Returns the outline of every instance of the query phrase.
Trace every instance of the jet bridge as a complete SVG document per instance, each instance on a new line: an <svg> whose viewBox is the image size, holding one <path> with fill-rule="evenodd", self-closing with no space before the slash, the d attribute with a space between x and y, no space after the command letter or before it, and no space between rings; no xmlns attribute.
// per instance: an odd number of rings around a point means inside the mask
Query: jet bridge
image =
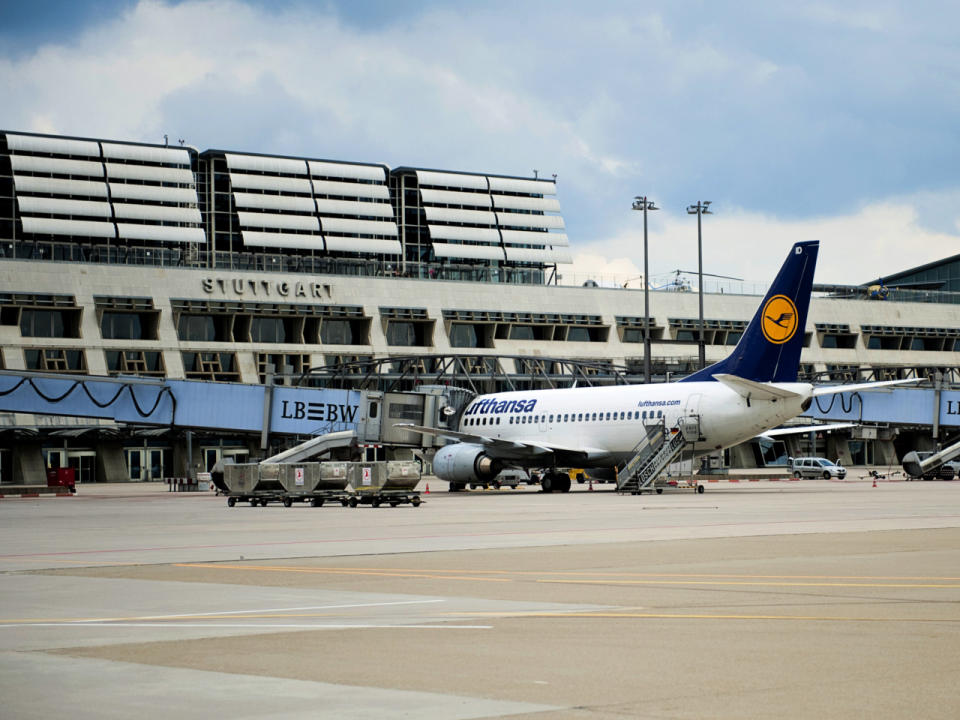
<svg viewBox="0 0 960 720"><path fill-rule="evenodd" d="M161 427L187 430L186 471L178 470L173 474L190 475L194 466L189 438L192 431L260 435L260 450L295 444L294 448L274 456L292 462L339 449L342 456L364 444L419 450L433 447L438 439L395 427L397 423L408 422L431 427L455 427L468 395L460 389L441 386L423 386L414 392L394 392L257 385L131 377L111 377L0 370L0 411L27 415L15 419L26 426L37 415L87 418L111 421L121 434L126 428ZM45 483L38 469L43 467L41 462L19 462L14 471L15 482ZM40 457L40 444L30 451Z"/></svg>

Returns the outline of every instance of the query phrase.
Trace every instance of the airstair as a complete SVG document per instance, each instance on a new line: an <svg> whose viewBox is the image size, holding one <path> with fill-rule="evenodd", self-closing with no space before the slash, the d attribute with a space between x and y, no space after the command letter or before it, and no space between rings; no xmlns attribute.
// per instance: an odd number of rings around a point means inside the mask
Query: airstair
<svg viewBox="0 0 960 720"><path fill-rule="evenodd" d="M925 477L937 474L944 464L960 457L960 442L956 442L937 452L920 454L915 451L907 453L903 458L902 464L906 473L912 477ZM953 476L952 470L948 478Z"/></svg>
<svg viewBox="0 0 960 720"><path fill-rule="evenodd" d="M680 427L669 431L663 423L646 426L646 433L634 448L632 457L618 473L618 492L622 493L639 494L648 489L652 489L653 483L661 474L681 453L688 443L688 438L695 440L699 434L699 418L695 416L681 417Z"/></svg>
<svg viewBox="0 0 960 720"><path fill-rule="evenodd" d="M303 461L338 448L353 447L357 442L357 430L348 430L329 433L311 438L296 446L263 460L260 464L293 463Z"/></svg>

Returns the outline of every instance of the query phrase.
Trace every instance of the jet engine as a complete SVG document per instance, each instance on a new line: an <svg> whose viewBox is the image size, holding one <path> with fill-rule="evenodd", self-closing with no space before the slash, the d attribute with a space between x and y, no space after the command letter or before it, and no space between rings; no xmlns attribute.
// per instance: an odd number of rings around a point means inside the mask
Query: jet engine
<svg viewBox="0 0 960 720"><path fill-rule="evenodd" d="M436 476L451 483L460 485L472 482L483 482L491 480L503 470L504 464L500 459L492 458L485 454L483 447L477 444L459 443L445 446L436 452L433 461L433 471Z"/></svg>

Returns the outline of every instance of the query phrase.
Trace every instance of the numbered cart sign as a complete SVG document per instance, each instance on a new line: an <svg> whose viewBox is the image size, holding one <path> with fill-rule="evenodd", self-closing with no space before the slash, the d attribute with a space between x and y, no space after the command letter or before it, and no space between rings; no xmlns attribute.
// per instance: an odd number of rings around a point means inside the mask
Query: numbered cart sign
<svg viewBox="0 0 960 720"><path fill-rule="evenodd" d="M295 486L304 486L304 469L301 467L297 467L295 470Z"/></svg>
<svg viewBox="0 0 960 720"><path fill-rule="evenodd" d="M368 486L372 485L372 469L369 467L362 467L362 483L364 486Z"/></svg>

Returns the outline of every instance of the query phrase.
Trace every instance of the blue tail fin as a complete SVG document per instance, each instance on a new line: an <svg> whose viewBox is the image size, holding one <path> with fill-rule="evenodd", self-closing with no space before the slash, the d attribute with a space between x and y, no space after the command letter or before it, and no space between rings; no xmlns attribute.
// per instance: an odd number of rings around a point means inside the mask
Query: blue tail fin
<svg viewBox="0 0 960 720"><path fill-rule="evenodd" d="M807 241L795 244L755 315L732 353L726 358L687 377L683 381L712 381L715 374L725 373L760 382L796 382L812 285L819 246L819 241Z"/></svg>

